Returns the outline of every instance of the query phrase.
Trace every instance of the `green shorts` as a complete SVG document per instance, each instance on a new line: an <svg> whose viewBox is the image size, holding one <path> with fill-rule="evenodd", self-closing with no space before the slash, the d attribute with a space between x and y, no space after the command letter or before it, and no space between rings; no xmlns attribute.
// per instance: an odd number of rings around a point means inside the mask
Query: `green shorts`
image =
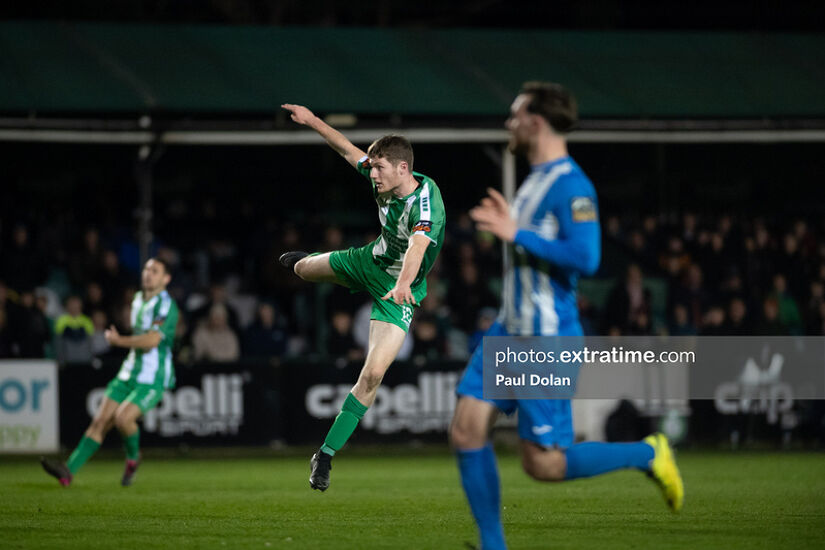
<svg viewBox="0 0 825 550"><path fill-rule="evenodd" d="M373 304L370 319L392 323L408 332L413 313L413 307L417 307L426 295L426 280L411 289L416 302L415 306L397 304L391 300L380 299L395 287L396 279L382 269L373 261L372 243L363 247L336 251L330 254L330 265L337 277L349 287L352 292L365 291L373 297Z"/></svg>
<svg viewBox="0 0 825 550"><path fill-rule="evenodd" d="M117 403L128 402L132 403L139 407L143 413L153 408L161 399L165 389L161 386L126 382L116 378L108 384L104 395Z"/></svg>

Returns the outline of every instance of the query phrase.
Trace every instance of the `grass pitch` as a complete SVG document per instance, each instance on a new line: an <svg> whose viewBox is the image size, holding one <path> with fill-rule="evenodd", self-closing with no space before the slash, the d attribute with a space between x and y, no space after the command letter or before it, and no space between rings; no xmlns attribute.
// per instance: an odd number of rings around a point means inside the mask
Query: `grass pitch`
<svg viewBox="0 0 825 550"><path fill-rule="evenodd" d="M221 459L154 459L150 450L133 487L120 488L121 460L93 459L76 478L72 488L64 489L42 471L36 459L0 458L0 548L149 548L372 549L465 549L465 542L476 542L476 534L451 454L407 454L380 457L380 447L371 454L344 451L333 462L331 488L324 494L308 489L308 457L289 457ZM807 549L825 547L825 454L681 453L678 458L686 484L685 510L677 516L667 510L657 488L639 472L624 471L592 479L556 484L534 483L521 472L517 456L505 455L499 458L503 490L503 519L510 549L623 548Z"/></svg>

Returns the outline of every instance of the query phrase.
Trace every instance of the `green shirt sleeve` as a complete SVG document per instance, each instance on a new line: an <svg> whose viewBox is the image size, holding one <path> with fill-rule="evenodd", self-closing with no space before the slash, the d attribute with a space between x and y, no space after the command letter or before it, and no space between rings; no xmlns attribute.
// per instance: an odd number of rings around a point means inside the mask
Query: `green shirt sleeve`
<svg viewBox="0 0 825 550"><path fill-rule="evenodd" d="M155 310L152 325L152 329L161 333L164 343L168 345L172 345L175 337L175 331L179 316L179 311L175 302L168 294L164 294L157 306Z"/></svg>
<svg viewBox="0 0 825 550"><path fill-rule="evenodd" d="M411 236L418 234L423 235L430 239L434 245L439 245L443 237L445 218L444 206L438 189L430 179L426 178L423 183L417 203L410 211L408 228Z"/></svg>

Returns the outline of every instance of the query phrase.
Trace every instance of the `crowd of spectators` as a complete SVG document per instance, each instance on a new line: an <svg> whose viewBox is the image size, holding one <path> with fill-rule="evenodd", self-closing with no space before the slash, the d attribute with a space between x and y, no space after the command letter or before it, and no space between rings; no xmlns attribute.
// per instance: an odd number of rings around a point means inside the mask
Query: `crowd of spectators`
<svg viewBox="0 0 825 550"><path fill-rule="evenodd" d="M770 220L684 213L674 222L655 216L603 218L604 262L596 277L612 287L601 301L583 291L579 303L584 326L590 334L756 335L825 334L825 233L819 219ZM167 237L152 251L173 266L173 279L169 289L181 308L176 354L178 362L224 362L247 358L331 357L340 362L363 360L369 323L370 301L365 294L352 294L340 286L307 284L277 265L277 254L288 249L329 250L364 244L376 235L316 222L301 227L271 218L257 224L247 218L248 233L217 234L225 225L212 224L201 240ZM0 223L0 358L54 357L65 362L82 362L113 353L102 334L110 324L128 333L130 305L140 282L136 243L127 231L88 226L77 234L54 235L47 226L30 223ZM400 357L421 363L439 359L465 359L495 318L501 289L501 246L492 236L476 233L466 213L451 216L445 247L428 279L428 295L417 312ZM659 298L652 290L654 283L665 290Z"/></svg>

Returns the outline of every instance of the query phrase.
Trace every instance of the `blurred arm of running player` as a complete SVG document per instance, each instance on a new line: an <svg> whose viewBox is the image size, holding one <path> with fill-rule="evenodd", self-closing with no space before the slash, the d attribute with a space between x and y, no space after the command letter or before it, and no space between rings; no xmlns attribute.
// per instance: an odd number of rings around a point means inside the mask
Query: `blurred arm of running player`
<svg viewBox="0 0 825 550"><path fill-rule="evenodd" d="M113 324L104 333L105 338L110 345L118 347L143 349L144 350L152 349L157 347L162 339L161 333L155 330L151 330L143 334L130 336L120 335Z"/></svg>
<svg viewBox="0 0 825 550"><path fill-rule="evenodd" d="M392 299L396 304L411 304L415 305L416 301L412 293L411 286L420 268L425 252L433 241L428 237L423 235L413 234L410 239L409 245L405 253L401 270L395 286L387 294L382 297L382 300Z"/></svg>
<svg viewBox="0 0 825 550"><path fill-rule="evenodd" d="M353 144L340 132L327 124L306 107L294 104L282 104L281 107L291 113L291 119L296 123L310 127L325 139L329 146L344 158L352 167L357 167L358 161L367 154Z"/></svg>
<svg viewBox="0 0 825 550"><path fill-rule="evenodd" d="M489 196L481 200L481 204L470 211L470 217L476 222L478 230L491 232L503 241L520 245L533 255L563 268L573 269L585 275L592 275L597 270L600 259L600 230L597 222L577 223L572 221L567 210L558 220L565 230L566 238L553 240L544 239L534 231L519 228L517 222L510 216L509 205L503 195L494 189L488 189Z"/></svg>

